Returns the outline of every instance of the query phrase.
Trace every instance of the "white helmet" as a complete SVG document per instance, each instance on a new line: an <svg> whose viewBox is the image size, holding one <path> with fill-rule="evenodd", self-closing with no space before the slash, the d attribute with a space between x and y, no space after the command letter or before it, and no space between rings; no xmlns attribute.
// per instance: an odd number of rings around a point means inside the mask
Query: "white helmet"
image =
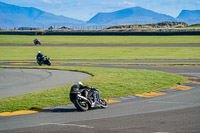
<svg viewBox="0 0 200 133"><path fill-rule="evenodd" d="M37 54L38 52L38 54L42 52L38 51Z"/></svg>
<svg viewBox="0 0 200 133"><path fill-rule="evenodd" d="M82 82L77 82L76 85L83 85Z"/></svg>

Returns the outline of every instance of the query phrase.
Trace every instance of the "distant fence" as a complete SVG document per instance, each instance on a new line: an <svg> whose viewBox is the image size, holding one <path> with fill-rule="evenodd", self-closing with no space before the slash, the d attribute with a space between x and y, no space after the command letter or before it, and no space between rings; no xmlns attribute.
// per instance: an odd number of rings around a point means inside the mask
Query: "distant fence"
<svg viewBox="0 0 200 133"><path fill-rule="evenodd" d="M0 31L0 35L98 35L108 35L125 36L129 36L133 35L138 36L154 36L154 35L158 36L162 36L179 35L200 35L200 31L182 31L166 32L126 32L120 31L122 32L112 31L114 32L108 31L70 31L64 32L48 31Z"/></svg>

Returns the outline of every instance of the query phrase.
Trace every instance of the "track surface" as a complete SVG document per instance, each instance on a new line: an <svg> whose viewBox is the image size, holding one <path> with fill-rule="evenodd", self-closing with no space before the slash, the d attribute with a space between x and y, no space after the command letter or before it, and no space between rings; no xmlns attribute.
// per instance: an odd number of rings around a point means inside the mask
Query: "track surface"
<svg viewBox="0 0 200 133"><path fill-rule="evenodd" d="M114 103L109 105L108 109L96 109L85 112L78 112L73 105L53 107L46 108L49 112L41 112L43 113L6 117L0 117L0 132L4 133L15 132L41 132L45 133L54 132L67 132L71 133L88 132L98 133L107 132L123 132L127 133L131 132L142 133L189 133L187 132L196 133L200 133L200 96L200 86L196 85L194 89L183 91L172 92L167 95L150 98L137 98L127 99L119 103ZM156 66L134 65L123 66L115 65L103 64L105 65L89 65L92 67L105 67L133 69L143 69L156 70L177 73L186 75L191 76L200 77L200 66L176 66L172 67L168 66ZM75 66L81 64L62 64L67 65ZM28 65L34 65L33 63ZM84 64L80 66L85 66Z"/></svg>
<svg viewBox="0 0 200 133"><path fill-rule="evenodd" d="M190 59L192 60L186 59L184 59L180 60L182 59L175 60L171 59L169 60L66 60L54 61L57 62L83 62L98 63L200 63L200 59Z"/></svg>
<svg viewBox="0 0 200 133"><path fill-rule="evenodd" d="M74 83L74 82L81 81L83 80L91 77L90 75L83 73L68 71L51 70L37 69L0 69L0 98L2 98L19 95L37 91L52 88L63 86Z"/></svg>

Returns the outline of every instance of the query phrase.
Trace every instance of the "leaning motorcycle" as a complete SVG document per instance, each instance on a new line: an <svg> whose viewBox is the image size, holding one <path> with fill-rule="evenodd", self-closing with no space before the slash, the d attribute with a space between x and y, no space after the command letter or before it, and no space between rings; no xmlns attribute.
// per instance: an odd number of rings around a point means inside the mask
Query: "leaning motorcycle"
<svg viewBox="0 0 200 133"><path fill-rule="evenodd" d="M96 107L98 106L95 106L93 94L95 91L99 91L97 89L93 88L94 89L82 90L84 89L80 90L78 89L80 88L74 88L72 87L70 91L70 99L71 101L79 111L86 111L94 107ZM106 108L108 106L106 101L102 98L99 98L98 101L100 105L98 107L103 108ZM87 95L87 96L85 95L86 93Z"/></svg>
<svg viewBox="0 0 200 133"><path fill-rule="evenodd" d="M41 45L41 42L38 40L34 40L34 44L37 45Z"/></svg>
<svg viewBox="0 0 200 133"><path fill-rule="evenodd" d="M49 66L51 65L50 58L48 56L44 56L42 60L41 59L37 59L37 63L40 65L45 64Z"/></svg>

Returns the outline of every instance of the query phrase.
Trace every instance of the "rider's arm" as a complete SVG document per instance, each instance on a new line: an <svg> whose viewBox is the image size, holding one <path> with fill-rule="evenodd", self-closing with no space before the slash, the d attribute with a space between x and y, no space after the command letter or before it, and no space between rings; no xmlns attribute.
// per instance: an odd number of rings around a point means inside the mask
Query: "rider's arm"
<svg viewBox="0 0 200 133"><path fill-rule="evenodd" d="M88 89L95 90L99 90L96 88L91 86L87 86L90 88Z"/></svg>

